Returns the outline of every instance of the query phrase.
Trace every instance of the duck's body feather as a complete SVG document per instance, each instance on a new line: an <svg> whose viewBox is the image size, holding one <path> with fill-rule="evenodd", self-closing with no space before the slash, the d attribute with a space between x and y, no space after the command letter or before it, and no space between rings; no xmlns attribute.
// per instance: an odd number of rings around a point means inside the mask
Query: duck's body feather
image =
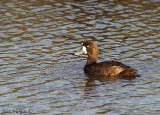
<svg viewBox="0 0 160 115"><path fill-rule="evenodd" d="M135 75L135 77L139 75L137 74L135 69L134 69L129 66L123 64L123 63L116 61L104 61L106 62L94 63L86 65L85 64L84 71L87 74L98 76L115 76L124 77L122 76L126 77L129 76L134 77Z"/></svg>

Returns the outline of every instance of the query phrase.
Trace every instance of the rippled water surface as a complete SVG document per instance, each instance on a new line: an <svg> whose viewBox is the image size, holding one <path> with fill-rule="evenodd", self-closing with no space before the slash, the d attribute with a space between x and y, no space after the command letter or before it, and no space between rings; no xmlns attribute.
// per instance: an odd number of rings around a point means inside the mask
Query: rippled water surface
<svg viewBox="0 0 160 115"><path fill-rule="evenodd" d="M67 0L63 1L57 0L1 0L0 3L0 84L0 113L21 113L42 115L63 114L88 114L105 114L109 115L126 114L146 114L151 115L160 113L160 28L160 0ZM112 60L118 60L137 69L141 77L131 80L119 79L110 79L105 81L89 79L82 71L86 61L86 56L73 56L72 53L80 49L82 42L86 40L94 40L98 45L100 50L99 61Z"/></svg>

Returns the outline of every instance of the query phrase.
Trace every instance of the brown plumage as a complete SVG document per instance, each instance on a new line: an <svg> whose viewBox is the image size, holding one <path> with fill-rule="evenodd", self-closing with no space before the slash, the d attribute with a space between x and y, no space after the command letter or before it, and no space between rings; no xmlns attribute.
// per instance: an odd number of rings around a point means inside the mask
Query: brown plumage
<svg viewBox="0 0 160 115"><path fill-rule="evenodd" d="M83 45L83 47L81 51L80 52L76 52L75 55L79 55L84 53L88 55L87 61L85 66L84 68L84 72L89 75L100 76L112 76L123 77L121 78L126 77L137 77L139 76L136 71L136 70L132 68L129 66L123 64L123 63L116 61L108 61L97 63L98 56L99 52L98 47L96 43L92 41L85 41Z"/></svg>

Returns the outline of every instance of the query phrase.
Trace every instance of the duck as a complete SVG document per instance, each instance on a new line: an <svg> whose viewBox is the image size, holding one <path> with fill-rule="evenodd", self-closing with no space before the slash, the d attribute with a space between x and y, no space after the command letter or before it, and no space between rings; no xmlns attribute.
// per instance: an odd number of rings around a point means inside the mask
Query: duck
<svg viewBox="0 0 160 115"><path fill-rule="evenodd" d="M139 77L139 76L136 69L135 69L120 62L116 61L106 61L97 63L99 52L99 50L97 44L93 41L85 41L82 46L81 50L74 53L74 55L78 56L83 54L87 54L87 60L83 70L84 70L84 73L88 75L96 76L100 76L117 77L123 78L128 77Z"/></svg>

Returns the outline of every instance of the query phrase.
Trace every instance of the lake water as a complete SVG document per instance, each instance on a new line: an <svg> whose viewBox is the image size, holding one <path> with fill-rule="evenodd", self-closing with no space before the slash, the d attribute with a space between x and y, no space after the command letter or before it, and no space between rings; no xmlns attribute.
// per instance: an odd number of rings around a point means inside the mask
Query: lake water
<svg viewBox="0 0 160 115"><path fill-rule="evenodd" d="M160 113L160 0L66 0L62 1L58 0L8 0L1 0L0 3L0 84L0 113L6 115L23 113L22 114L28 115L32 114L37 115L68 114L81 115L105 114L110 115L122 115L126 114L135 115L156 115ZM71 54L80 49L84 40L91 40L96 41L100 50L99 61L112 60L116 60L124 63L137 69L141 77L130 80L120 79L96 80L90 79L84 74L83 69L86 62L86 56L74 56Z"/></svg>

